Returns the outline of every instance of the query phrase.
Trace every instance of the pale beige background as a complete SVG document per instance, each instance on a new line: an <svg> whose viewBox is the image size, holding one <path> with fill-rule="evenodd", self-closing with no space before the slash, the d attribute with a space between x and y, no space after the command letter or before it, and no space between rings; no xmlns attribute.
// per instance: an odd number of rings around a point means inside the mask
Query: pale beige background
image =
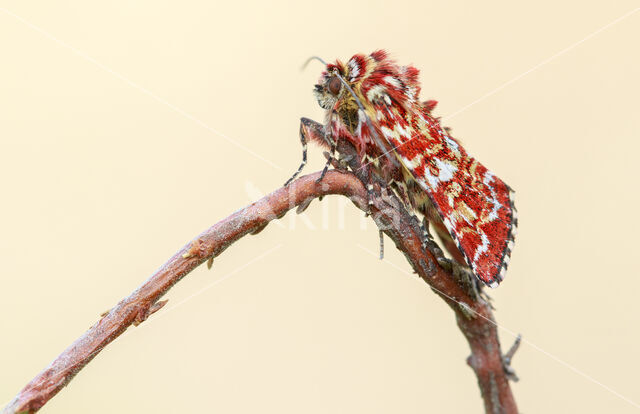
<svg viewBox="0 0 640 414"><path fill-rule="evenodd" d="M522 379L513 389L522 412L637 413L637 408L562 365L569 364L630 399L640 403L637 237L640 67L637 45L640 33L640 13L629 16L548 62L554 55L638 7L638 1L592 2L410 2L318 1L313 3L169 2L3 1L0 6L0 269L0 404L6 401L109 308L135 288L190 238L255 198L280 186L299 164L298 118L322 116L310 92L322 67L315 63L302 73L299 65L313 53L330 60L385 47L402 63L413 63L422 71L423 97L439 99L438 114L447 116L477 102L446 121L469 150L516 189L521 226L507 280L494 292L497 320L540 348L524 345L513 363ZM361 213L334 197L310 206L307 217L313 228L290 215L258 236L243 239L218 258L212 270L197 269L167 295L169 305L140 327L131 329L97 357L43 411L52 413L177 412L251 413L370 413L481 412L481 403L474 376L464 362L469 350L446 305L409 272L409 266L388 242L386 263L367 253L377 249L377 232L372 224L361 230ZM314 147L308 173L320 167L323 156ZM514 337L502 330L502 342L508 347Z"/></svg>

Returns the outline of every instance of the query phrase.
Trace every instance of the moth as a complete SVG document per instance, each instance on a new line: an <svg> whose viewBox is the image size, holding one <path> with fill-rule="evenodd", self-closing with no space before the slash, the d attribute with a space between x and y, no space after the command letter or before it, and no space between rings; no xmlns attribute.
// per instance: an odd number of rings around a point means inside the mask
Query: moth
<svg viewBox="0 0 640 414"><path fill-rule="evenodd" d="M419 72L414 66L399 66L381 49L368 55L356 54L344 64L340 61L326 65L313 92L320 106L326 110L325 125L303 118L301 129L301 139L303 146L303 161L298 170L287 184L300 173L307 160L307 140L330 148L333 155L338 140L347 140L355 147L363 165L374 175L392 188L409 209L422 215L435 230L447 249L460 264L466 263L475 276L486 285L495 288L504 278L509 262L517 227L517 216L511 188L470 155L432 113L437 102L432 100L420 101Z"/></svg>

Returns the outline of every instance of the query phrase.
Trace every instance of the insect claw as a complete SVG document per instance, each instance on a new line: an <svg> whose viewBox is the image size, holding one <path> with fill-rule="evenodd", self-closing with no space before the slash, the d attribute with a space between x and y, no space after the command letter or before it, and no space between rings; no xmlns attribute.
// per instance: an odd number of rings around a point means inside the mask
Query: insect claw
<svg viewBox="0 0 640 414"><path fill-rule="evenodd" d="M439 265L453 276L456 281L460 284L471 298L476 301L481 298L481 286L479 286L473 273L470 269L460 264L456 261L443 256L435 258Z"/></svg>
<svg viewBox="0 0 640 414"><path fill-rule="evenodd" d="M453 272L453 262L449 259L443 256L438 256L440 257L436 257L436 260L440 266L444 269L449 272Z"/></svg>
<svg viewBox="0 0 640 414"><path fill-rule="evenodd" d="M427 240L423 245L424 248L429 251L437 258L442 258L446 259L443 252L434 240Z"/></svg>
<svg viewBox="0 0 640 414"><path fill-rule="evenodd" d="M326 166L324 168L322 172L320 177L316 180L316 183L320 183L323 179L328 171L329 163L329 161Z"/></svg>

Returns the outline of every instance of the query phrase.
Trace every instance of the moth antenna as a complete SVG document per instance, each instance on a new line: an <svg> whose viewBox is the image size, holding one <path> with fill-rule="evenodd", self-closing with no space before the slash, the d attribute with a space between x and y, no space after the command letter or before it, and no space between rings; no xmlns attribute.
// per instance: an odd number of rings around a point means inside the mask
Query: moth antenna
<svg viewBox="0 0 640 414"><path fill-rule="evenodd" d="M308 65L311 61L316 60L320 62L325 66L327 66L326 62L321 58L317 56L312 56L308 58L303 65L302 65L300 70L303 71Z"/></svg>

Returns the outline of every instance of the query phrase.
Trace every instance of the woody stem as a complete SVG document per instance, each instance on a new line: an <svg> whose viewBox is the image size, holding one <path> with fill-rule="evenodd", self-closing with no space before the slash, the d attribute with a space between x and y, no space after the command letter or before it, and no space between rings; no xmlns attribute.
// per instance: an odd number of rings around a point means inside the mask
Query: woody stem
<svg viewBox="0 0 640 414"><path fill-rule="evenodd" d="M321 182L317 182L320 172L302 177L222 220L189 242L133 293L121 301L65 350L46 368L24 387L1 413L8 414L37 411L62 389L85 366L103 349L133 324L140 324L158 308L160 298L175 284L199 265L220 254L232 244L248 234L256 234L273 220L281 217L294 207L308 203L311 199L333 194L347 196L361 211L370 211L375 221L405 255L413 268L445 301L455 312L459 327L469 342L472 353L468 360L477 376L487 413L516 413L517 410L502 363L502 355L490 307L483 300L472 298L452 276L437 265L434 257L422 247L422 231L415 218L407 213L397 199L381 196L380 191L368 192L360 179L352 173L331 170L327 172Z"/></svg>

